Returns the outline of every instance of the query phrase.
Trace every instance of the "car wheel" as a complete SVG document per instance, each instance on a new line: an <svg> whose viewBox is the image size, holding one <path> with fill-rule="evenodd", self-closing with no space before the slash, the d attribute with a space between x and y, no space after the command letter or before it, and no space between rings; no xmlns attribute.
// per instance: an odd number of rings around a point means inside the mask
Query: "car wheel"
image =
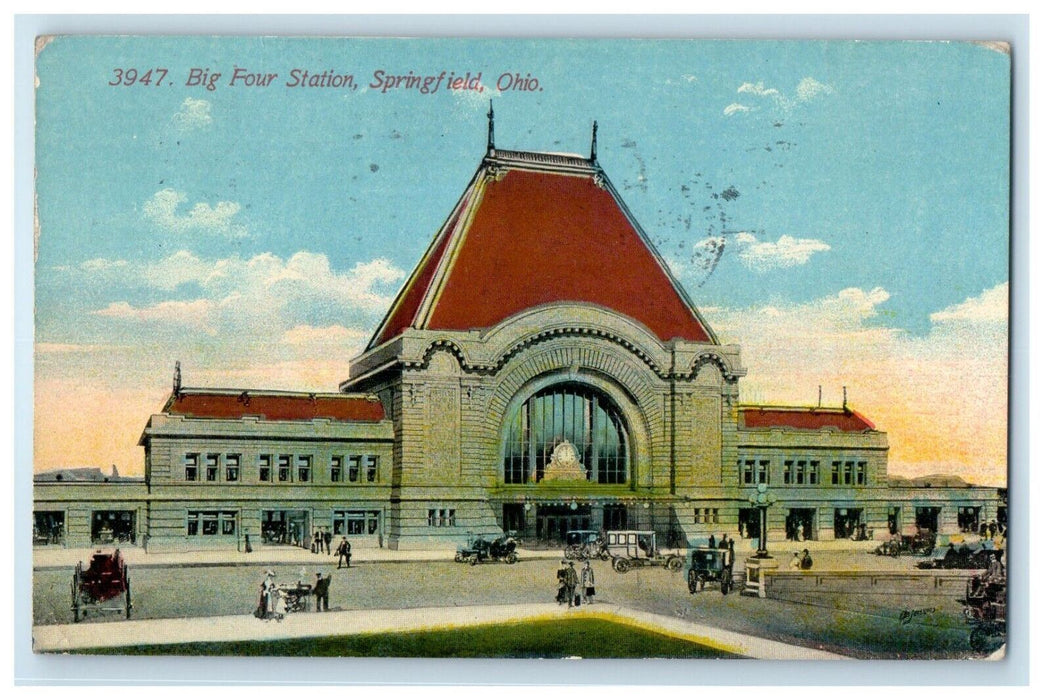
<svg viewBox="0 0 1051 700"><path fill-rule="evenodd" d="M619 573L625 573L629 570L630 566L629 562L625 559L620 557L614 557L612 564L614 570Z"/></svg>

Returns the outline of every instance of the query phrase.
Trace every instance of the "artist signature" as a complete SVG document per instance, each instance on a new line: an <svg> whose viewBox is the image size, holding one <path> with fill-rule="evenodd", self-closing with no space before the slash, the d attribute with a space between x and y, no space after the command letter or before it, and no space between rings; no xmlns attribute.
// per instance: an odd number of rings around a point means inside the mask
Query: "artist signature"
<svg viewBox="0 0 1051 700"><path fill-rule="evenodd" d="M935 608L925 608L927 609L906 610L902 610L899 616L899 620L900 624L904 625L908 624L918 617L930 615L935 612Z"/></svg>

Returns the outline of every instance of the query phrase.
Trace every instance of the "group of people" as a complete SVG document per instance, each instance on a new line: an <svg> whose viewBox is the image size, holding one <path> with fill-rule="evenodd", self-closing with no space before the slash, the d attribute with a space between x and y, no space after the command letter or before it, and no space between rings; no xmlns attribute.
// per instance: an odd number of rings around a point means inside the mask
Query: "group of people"
<svg viewBox="0 0 1051 700"><path fill-rule="evenodd" d="M317 554L331 554L331 548L332 534L327 531L316 530L314 534L311 546L311 552Z"/></svg>
<svg viewBox="0 0 1051 700"><path fill-rule="evenodd" d="M565 603L568 609L580 606L582 602L589 605L594 603L595 589L595 582L594 573L589 560L586 560L578 576L573 561L561 560L561 566L557 572L558 588L555 601L560 605ZM577 594L578 587L583 591Z"/></svg>
<svg viewBox="0 0 1051 700"><path fill-rule="evenodd" d="M978 533L981 539L993 539L1004 534L1006 531L1006 526L1003 524L996 521L989 521L987 522L982 522L978 528Z"/></svg>
<svg viewBox="0 0 1051 700"><path fill-rule="evenodd" d="M714 549L716 548L729 550L730 554L730 563L732 564L735 557L734 539L728 537L726 533L723 533L722 538L717 545L714 534L710 534L708 542L708 549Z"/></svg>
<svg viewBox="0 0 1051 700"><path fill-rule="evenodd" d="M799 552L794 552L792 560L790 562L790 569L809 570L813 567L813 560L808 549L804 549L801 557Z"/></svg>
<svg viewBox="0 0 1051 700"><path fill-rule="evenodd" d="M275 574L272 570L267 570L260 586L259 597L255 616L265 621L276 620L280 622L289 611L305 609L308 604L300 596L312 595L315 599L315 612L329 611L329 595L332 575L324 576L320 571L316 573L316 580L312 586L298 582L294 587L289 586L283 587L277 585Z"/></svg>

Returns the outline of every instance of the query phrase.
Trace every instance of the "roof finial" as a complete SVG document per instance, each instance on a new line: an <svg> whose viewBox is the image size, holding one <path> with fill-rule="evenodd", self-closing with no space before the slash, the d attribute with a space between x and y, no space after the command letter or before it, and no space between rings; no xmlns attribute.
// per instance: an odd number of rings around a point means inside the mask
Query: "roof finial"
<svg viewBox="0 0 1051 700"><path fill-rule="evenodd" d="M181 389L181 371L180 362L176 359L173 377L173 394L177 397L179 396Z"/></svg>
<svg viewBox="0 0 1051 700"><path fill-rule="evenodd" d="M846 411L848 410L847 393L847 387L843 385L843 410Z"/></svg>
<svg viewBox="0 0 1051 700"><path fill-rule="evenodd" d="M597 121L593 121L592 135L591 148L590 160L593 164L597 159Z"/></svg>
<svg viewBox="0 0 1051 700"><path fill-rule="evenodd" d="M488 142L487 147L489 151L495 150L494 127L494 115L492 99L490 101L490 108L488 114Z"/></svg>

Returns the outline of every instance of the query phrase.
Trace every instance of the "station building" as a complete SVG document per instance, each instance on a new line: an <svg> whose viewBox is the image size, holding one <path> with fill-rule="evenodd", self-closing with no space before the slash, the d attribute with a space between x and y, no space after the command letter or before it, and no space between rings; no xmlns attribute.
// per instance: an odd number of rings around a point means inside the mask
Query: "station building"
<svg viewBox="0 0 1051 700"><path fill-rule="evenodd" d="M527 541L559 543L570 529L653 529L668 546L728 534L742 542L758 536L757 487L767 485L769 539L830 540L913 532L917 526L952 534L1004 516L1003 493L951 478L897 479L887 475L888 436L850 406L824 407L744 405L738 399L745 372L739 346L722 344L672 274L597 162L593 141L591 156L500 150L490 145L478 169L360 356L350 361L348 376L333 394L183 387L177 372L169 401L147 423L139 443L145 450L145 476L140 482L87 482L38 476L35 485L35 525L64 534L46 543L79 546L105 541L96 513L121 520L124 540L159 550L307 544L316 530L350 538L355 545L406 548L450 547L470 535L517 531Z"/></svg>

